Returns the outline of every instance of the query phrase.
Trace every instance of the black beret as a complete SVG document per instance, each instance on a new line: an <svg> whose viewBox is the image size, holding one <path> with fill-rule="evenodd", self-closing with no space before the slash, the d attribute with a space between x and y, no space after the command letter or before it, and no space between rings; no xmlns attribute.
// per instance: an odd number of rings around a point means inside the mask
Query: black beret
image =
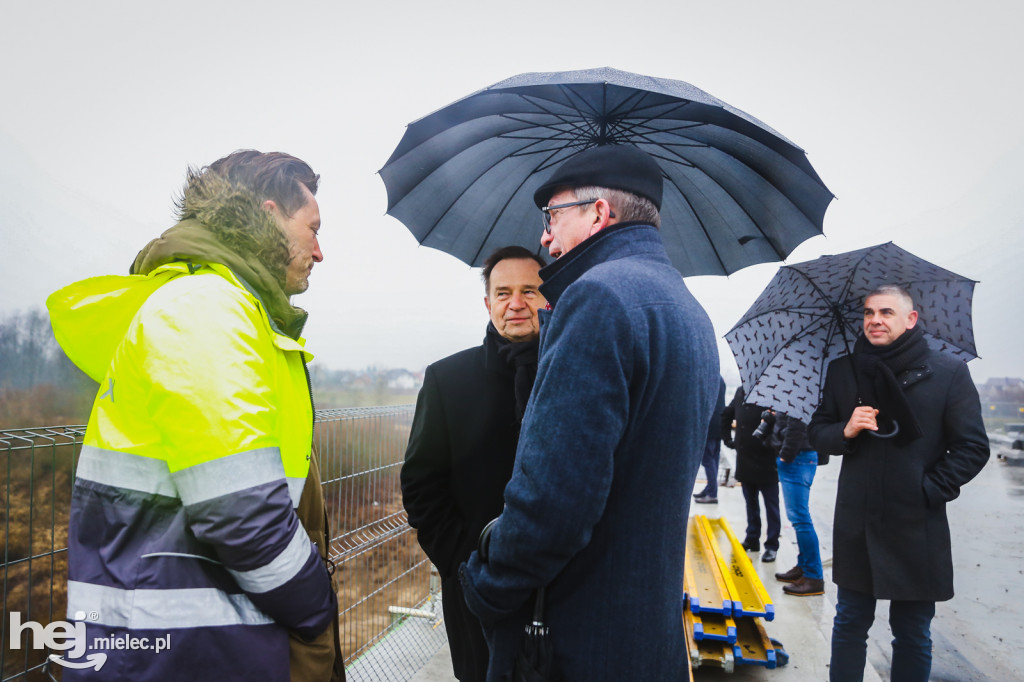
<svg viewBox="0 0 1024 682"><path fill-rule="evenodd" d="M557 188L595 186L621 190L647 198L660 210L663 190L662 172L658 164L651 156L631 145L611 145L593 147L577 154L563 163L554 173L534 194L534 201L538 208L546 206Z"/></svg>

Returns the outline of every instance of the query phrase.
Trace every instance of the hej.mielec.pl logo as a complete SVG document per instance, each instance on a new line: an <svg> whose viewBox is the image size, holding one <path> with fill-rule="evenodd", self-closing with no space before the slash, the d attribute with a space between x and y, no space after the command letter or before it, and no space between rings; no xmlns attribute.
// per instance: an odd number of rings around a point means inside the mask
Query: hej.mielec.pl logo
<svg viewBox="0 0 1024 682"><path fill-rule="evenodd" d="M87 640L85 619L87 614L80 611L75 613L75 622L55 621L45 626L37 622L31 621L22 622L20 612L10 612L10 636L9 643L12 650L21 649L21 635L27 630L31 635L31 646L35 649L48 648L52 650L67 652L67 658L54 654L48 656L52 661L65 667L101 669L108 657L104 650L153 650L156 654L170 648L170 634L155 638L124 636L95 637L91 646ZM80 659L85 652L90 649L95 651L81 660L68 659ZM89 615L90 619L96 620L98 616L94 613Z"/></svg>

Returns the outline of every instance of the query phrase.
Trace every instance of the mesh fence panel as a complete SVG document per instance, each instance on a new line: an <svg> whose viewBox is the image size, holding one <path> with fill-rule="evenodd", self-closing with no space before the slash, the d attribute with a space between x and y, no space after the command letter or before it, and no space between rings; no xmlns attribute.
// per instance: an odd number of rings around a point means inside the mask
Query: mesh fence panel
<svg viewBox="0 0 1024 682"><path fill-rule="evenodd" d="M348 680L409 680L444 644L446 637L441 618L439 582L408 523L402 506L399 476L413 413L413 405L317 411L314 441L322 463L323 486L331 534L330 556L340 577L339 616ZM0 531L3 535L3 619L0 625L0 681L14 680L60 680L60 667L47 662L48 649L32 649L29 631L22 631L19 648L10 647L11 612L18 612L21 624L31 620L44 625L65 619L67 567L67 524L75 466L85 430L82 426L0 430L0 489L4 499L0 512Z"/></svg>
<svg viewBox="0 0 1024 682"><path fill-rule="evenodd" d="M408 523L402 504L399 478L413 413L412 405L392 407L357 408L319 411L315 442L320 453L331 535L331 555L342 578L339 598L342 646L346 656L347 676L353 680L408 680L445 643L445 632L441 622L438 580Z"/></svg>

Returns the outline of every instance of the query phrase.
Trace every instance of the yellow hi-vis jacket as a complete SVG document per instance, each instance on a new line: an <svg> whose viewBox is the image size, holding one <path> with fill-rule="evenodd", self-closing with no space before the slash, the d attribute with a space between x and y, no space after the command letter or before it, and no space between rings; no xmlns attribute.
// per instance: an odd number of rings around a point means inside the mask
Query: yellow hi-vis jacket
<svg viewBox="0 0 1024 682"><path fill-rule="evenodd" d="M158 654L147 648L109 649L103 670L66 668L64 679L171 680L194 670L193 679L230 680L241 679L288 680L288 629L312 639L336 616L336 602L325 566L294 513L310 466L313 415L303 342L278 333L256 294L220 264L175 262L143 275L96 277L53 293L47 303L56 337L71 359L99 384L77 470L70 518L68 605L69 620L85 614L88 639L125 636L149 639L167 636L171 644Z"/></svg>

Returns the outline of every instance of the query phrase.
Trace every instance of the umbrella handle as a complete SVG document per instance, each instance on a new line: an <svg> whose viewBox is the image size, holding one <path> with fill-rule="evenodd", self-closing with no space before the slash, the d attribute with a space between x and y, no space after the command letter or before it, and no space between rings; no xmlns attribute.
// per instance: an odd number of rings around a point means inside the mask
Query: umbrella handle
<svg viewBox="0 0 1024 682"><path fill-rule="evenodd" d="M496 517L485 525L480 534L478 540L478 554L481 561L486 564L489 560L489 548L491 533L499 517Z"/></svg>
<svg viewBox="0 0 1024 682"><path fill-rule="evenodd" d="M543 627L543 617L545 594L545 587L539 587L536 592L533 615L533 625L537 627Z"/></svg>
<svg viewBox="0 0 1024 682"><path fill-rule="evenodd" d="M891 432L883 434L876 431L865 431L869 434L874 437L882 439L887 439L895 437L899 432L899 426L897 420L891 420L892 422L893 428Z"/></svg>

